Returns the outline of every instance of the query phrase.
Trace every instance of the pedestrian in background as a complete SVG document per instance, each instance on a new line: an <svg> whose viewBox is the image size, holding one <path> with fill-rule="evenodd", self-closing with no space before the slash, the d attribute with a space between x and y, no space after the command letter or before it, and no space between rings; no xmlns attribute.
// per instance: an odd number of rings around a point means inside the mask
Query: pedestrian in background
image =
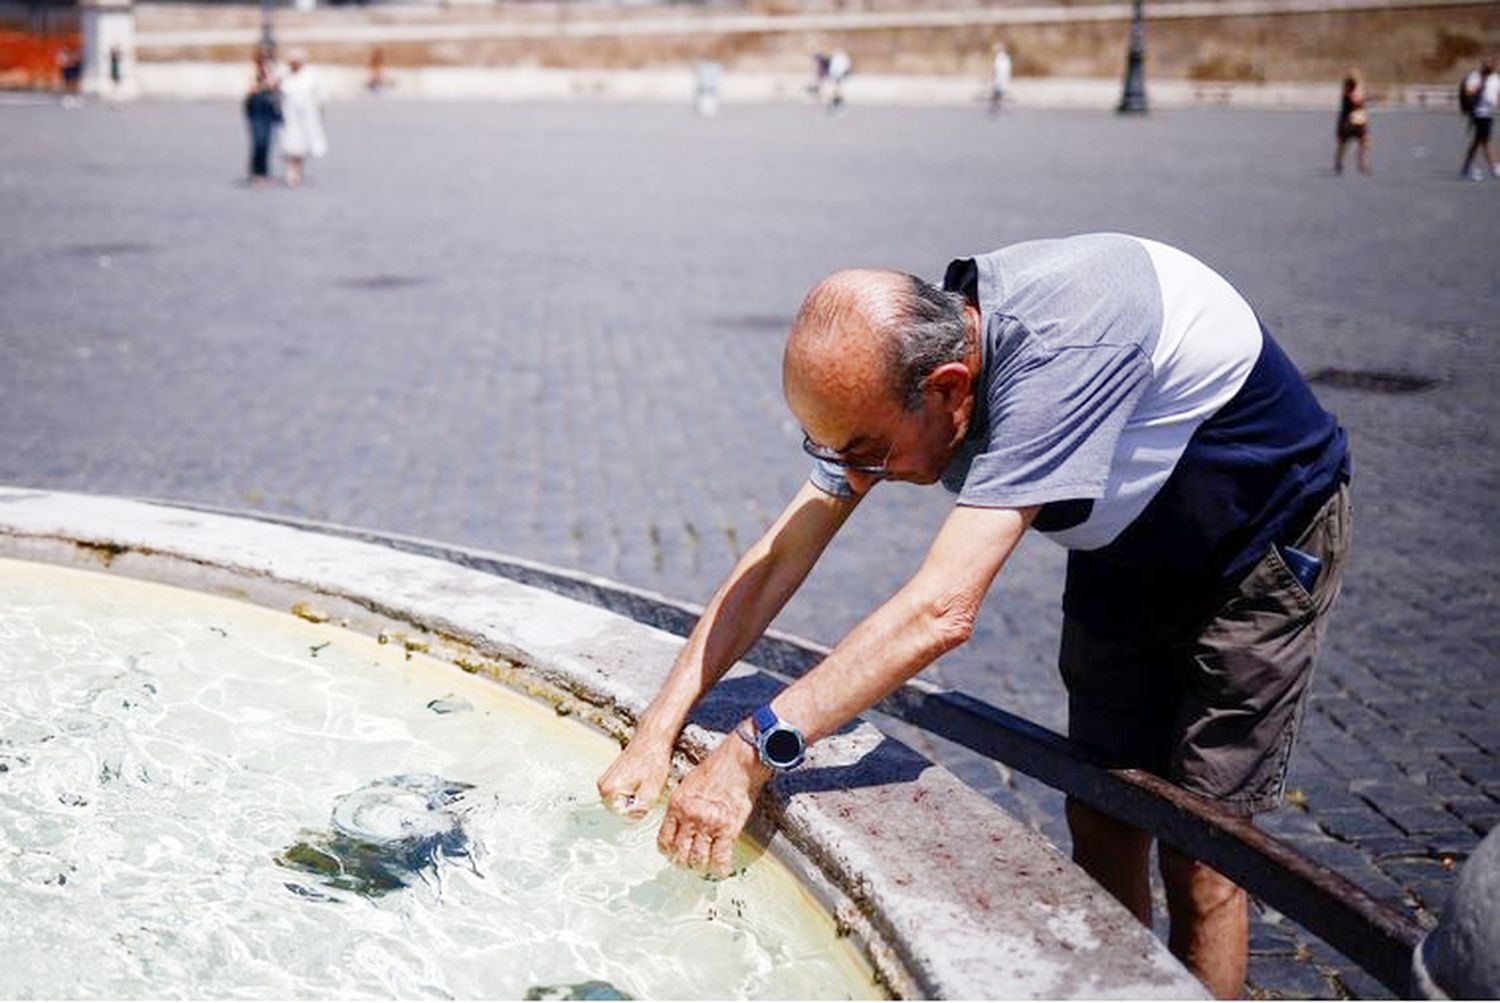
<svg viewBox="0 0 1500 1003"><path fill-rule="evenodd" d="M844 103L843 90L843 83L852 72L852 59L844 49L837 49L829 56L828 75L830 90L828 102L828 109L831 113L841 111Z"/></svg>
<svg viewBox="0 0 1500 1003"><path fill-rule="evenodd" d="M694 65L694 103L699 116L710 117L716 115L719 107L719 88L723 73L723 66L718 61L700 60Z"/></svg>
<svg viewBox="0 0 1500 1003"><path fill-rule="evenodd" d="M996 42L993 52L993 75L989 106L990 113L995 115L1000 109L1005 95L1010 85L1013 67L1012 60L1003 42Z"/></svg>
<svg viewBox="0 0 1500 1003"><path fill-rule="evenodd" d="M80 48L69 47L59 50L56 57L62 82L63 94L61 105L65 108L76 108L82 106L82 99L80 94L83 65L83 56Z"/></svg>
<svg viewBox="0 0 1500 1003"><path fill-rule="evenodd" d="M1493 60L1485 59L1480 68L1467 75L1461 90L1461 105L1468 114L1472 135L1459 176L1476 181L1483 180L1484 174L1478 166L1471 168L1476 154L1482 151L1491 174L1500 177L1491 141L1492 126L1496 108L1500 103L1500 74L1496 73Z"/></svg>
<svg viewBox="0 0 1500 1003"><path fill-rule="evenodd" d="M1343 170L1343 161L1346 144L1352 140L1358 144L1358 166L1362 174L1370 175L1367 101L1358 71L1351 69L1345 74L1336 133L1337 143L1334 167L1335 173L1341 174Z"/></svg>
<svg viewBox="0 0 1500 1003"><path fill-rule="evenodd" d="M279 100L277 78L269 53L263 49L257 49L253 57L253 73L243 106L249 127L251 142L250 174L249 181L252 188L262 188L269 182L269 158L275 130L282 118Z"/></svg>
<svg viewBox="0 0 1500 1003"><path fill-rule="evenodd" d="M282 152L287 161L286 181L289 187L300 187L304 177L304 167L307 157L322 158L328 150L323 121L324 90L315 70L308 65L305 51L298 49L288 53L288 70L280 82L281 106L283 125L281 141Z"/></svg>
<svg viewBox="0 0 1500 1003"><path fill-rule="evenodd" d="M378 94L384 91L389 85L389 80L385 73L384 66L384 57L382 48L376 47L371 54L367 82L367 89L372 94Z"/></svg>
<svg viewBox="0 0 1500 1003"><path fill-rule="evenodd" d="M819 51L814 54L814 71L813 78L807 89L809 94L820 103L826 100L824 96L829 74L830 56L825 52Z"/></svg>

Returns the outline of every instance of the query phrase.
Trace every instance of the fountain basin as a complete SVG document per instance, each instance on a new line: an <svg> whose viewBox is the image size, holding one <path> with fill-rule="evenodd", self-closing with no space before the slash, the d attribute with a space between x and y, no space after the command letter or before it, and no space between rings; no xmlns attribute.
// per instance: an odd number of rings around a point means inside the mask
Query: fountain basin
<svg viewBox="0 0 1500 1003"><path fill-rule="evenodd" d="M931 997L1201 998L1205 992L1145 929L1044 840L948 774L864 722L812 749L807 766L774 782L757 825L768 855L788 867L892 995ZM82 569L184 588L299 615L305 621L387 642L386 647L447 662L455 673L498 681L607 736L623 738L660 683L681 642L675 637L584 604L434 559L266 522L136 501L0 488L0 557ZM723 729L780 687L752 666L740 665L683 735L684 764L713 746Z"/></svg>

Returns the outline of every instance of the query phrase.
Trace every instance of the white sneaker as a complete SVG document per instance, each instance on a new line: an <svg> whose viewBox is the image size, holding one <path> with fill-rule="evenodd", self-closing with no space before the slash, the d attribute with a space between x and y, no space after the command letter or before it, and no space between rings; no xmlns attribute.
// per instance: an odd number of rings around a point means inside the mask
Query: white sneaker
<svg viewBox="0 0 1500 1003"><path fill-rule="evenodd" d="M1483 180L1485 175L1481 168L1476 167L1471 169L1468 175L1468 180L1478 182Z"/></svg>
<svg viewBox="0 0 1500 1003"><path fill-rule="evenodd" d="M1492 173L1495 177L1500 178L1500 164L1495 164L1491 169Z"/></svg>

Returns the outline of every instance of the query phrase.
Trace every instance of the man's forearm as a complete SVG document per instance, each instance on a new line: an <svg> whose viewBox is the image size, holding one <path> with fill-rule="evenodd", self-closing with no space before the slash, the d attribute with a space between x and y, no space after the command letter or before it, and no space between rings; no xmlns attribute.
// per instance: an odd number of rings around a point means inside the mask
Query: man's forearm
<svg viewBox="0 0 1500 1003"><path fill-rule="evenodd" d="M979 510L960 507L950 516L921 569L901 590L854 628L821 663L780 694L773 703L779 715L799 727L809 742L825 737L885 697L941 655L965 642L970 636L984 596L1035 515L1035 507L1022 510Z"/></svg>
<svg viewBox="0 0 1500 1003"><path fill-rule="evenodd" d="M637 734L669 743L675 740L694 706L763 632L796 586L784 591L772 588L773 570L766 555L747 554L711 600L675 662L667 680L637 725Z"/></svg>
<svg viewBox="0 0 1500 1003"><path fill-rule="evenodd" d="M940 605L907 589L899 592L859 624L837 646L826 659L774 699L778 715L798 726L810 744L835 732L847 722L876 703L968 637L967 614L949 615Z"/></svg>
<svg viewBox="0 0 1500 1003"><path fill-rule="evenodd" d="M820 740L878 701L941 654L968 639L982 598L1034 515L1035 509L971 509L960 506L948 519L918 573L902 590L858 625L821 664L776 697L772 704L782 718L801 728L808 740ZM658 837L658 848L677 864L726 876L731 868L734 840L739 837L771 772L753 750L729 734L673 791ZM606 798L615 787L601 784ZM719 619L730 612L721 607Z"/></svg>
<svg viewBox="0 0 1500 1003"><path fill-rule="evenodd" d="M746 552L712 598L677 659L665 684L639 722L636 734L671 743L698 701L746 651L757 641L807 575L841 523L852 509L852 503L832 500L806 485L767 533Z"/></svg>

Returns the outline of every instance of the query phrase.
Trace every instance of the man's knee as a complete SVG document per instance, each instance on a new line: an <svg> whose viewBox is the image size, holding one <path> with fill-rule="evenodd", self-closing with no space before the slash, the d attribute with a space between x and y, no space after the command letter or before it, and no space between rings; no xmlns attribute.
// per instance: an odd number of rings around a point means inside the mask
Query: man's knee
<svg viewBox="0 0 1500 1003"><path fill-rule="evenodd" d="M1197 912L1204 913L1227 906L1231 907L1247 902L1246 892L1233 881L1205 863L1163 844L1159 849L1159 860L1163 883L1169 899L1188 904Z"/></svg>
<svg viewBox="0 0 1500 1003"><path fill-rule="evenodd" d="M1142 856L1149 851L1151 837L1140 829L1070 797L1065 802L1065 812L1076 855L1080 850L1084 852L1108 852L1120 856Z"/></svg>

